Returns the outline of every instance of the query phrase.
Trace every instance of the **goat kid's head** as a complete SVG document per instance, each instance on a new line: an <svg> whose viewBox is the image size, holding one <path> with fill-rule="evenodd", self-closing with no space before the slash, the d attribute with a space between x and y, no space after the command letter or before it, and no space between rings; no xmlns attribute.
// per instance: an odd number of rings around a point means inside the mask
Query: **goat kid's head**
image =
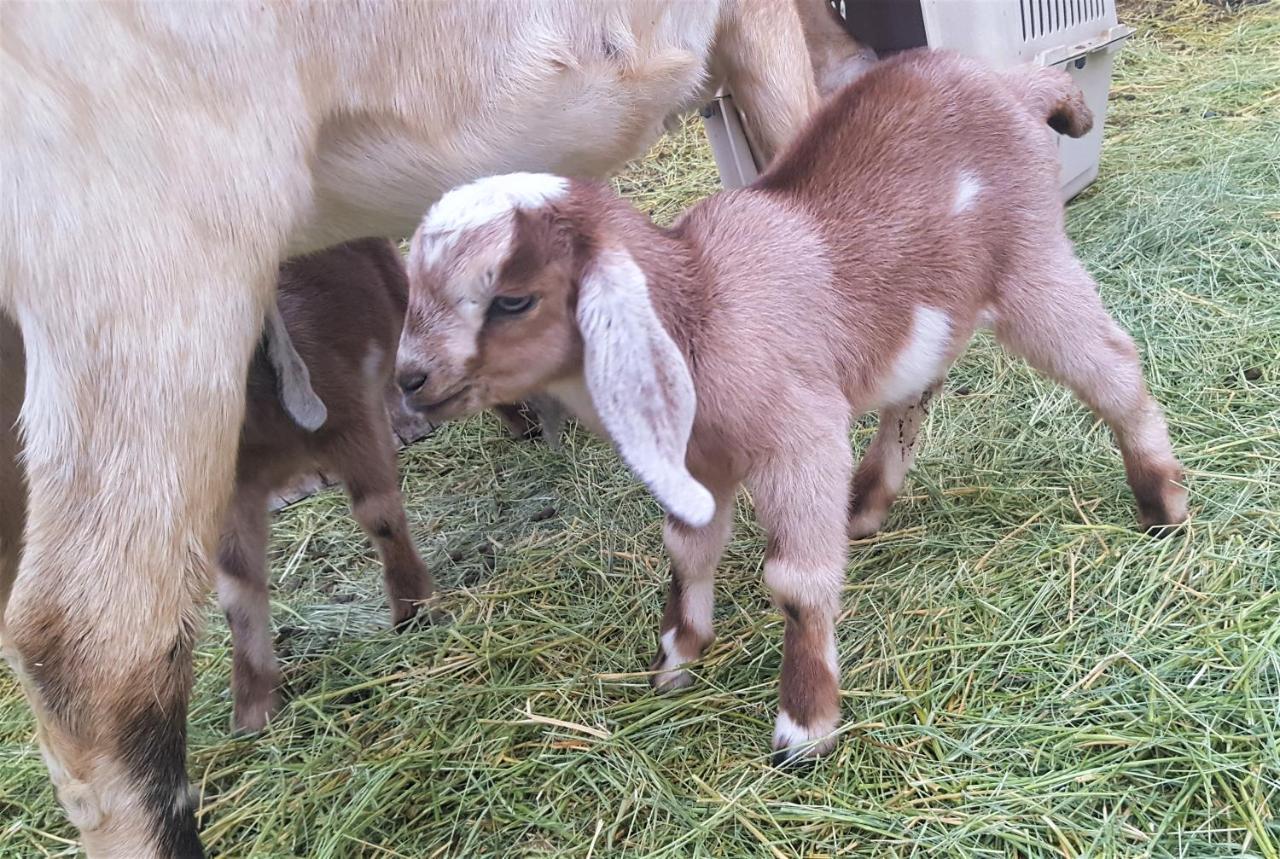
<svg viewBox="0 0 1280 859"><path fill-rule="evenodd" d="M597 417L627 464L671 514L694 527L708 523L714 512L713 496L687 472L685 458L696 406L693 382L683 356L659 320L651 300L646 276L625 247L597 234L578 195L599 198L599 188L544 174L513 174L484 179L447 193L428 213L413 239L409 257L410 300L397 358L397 380L408 404L436 420L464 416L496 405L521 401L558 383L584 382Z"/></svg>

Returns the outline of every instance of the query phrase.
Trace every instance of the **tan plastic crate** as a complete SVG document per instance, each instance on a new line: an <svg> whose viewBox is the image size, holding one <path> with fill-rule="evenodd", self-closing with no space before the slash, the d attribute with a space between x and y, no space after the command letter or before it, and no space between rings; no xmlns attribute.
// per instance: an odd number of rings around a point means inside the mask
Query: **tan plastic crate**
<svg viewBox="0 0 1280 859"><path fill-rule="evenodd" d="M1059 138L1063 200L1074 197L1097 177L1114 54L1134 30L1118 23L1114 0L840 0L836 5L851 33L883 56L902 49L925 46L955 50L1001 67L1027 62L1066 69L1078 82L1095 117L1094 129L1081 139ZM731 100L723 94L702 114L725 187L740 187L755 177L755 166Z"/></svg>

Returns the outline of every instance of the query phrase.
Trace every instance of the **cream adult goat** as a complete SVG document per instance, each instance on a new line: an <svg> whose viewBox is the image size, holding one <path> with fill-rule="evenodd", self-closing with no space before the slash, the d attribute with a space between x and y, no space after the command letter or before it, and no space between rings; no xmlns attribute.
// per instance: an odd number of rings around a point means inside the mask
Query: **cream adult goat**
<svg viewBox="0 0 1280 859"><path fill-rule="evenodd" d="M9 596L0 635L37 715L39 739L59 797L91 857L201 856L184 763L191 655L210 581L210 562L231 484L247 367L283 257L361 236L406 234L443 190L483 175L525 169L600 177L646 149L672 113L693 107L724 81L749 116L759 155L768 158L810 112L815 100L813 77L795 10L787 0L545 0L513 4L449 3L3 4L0 23L2 208L0 225L0 594ZM20 402L26 496L11 414Z"/></svg>

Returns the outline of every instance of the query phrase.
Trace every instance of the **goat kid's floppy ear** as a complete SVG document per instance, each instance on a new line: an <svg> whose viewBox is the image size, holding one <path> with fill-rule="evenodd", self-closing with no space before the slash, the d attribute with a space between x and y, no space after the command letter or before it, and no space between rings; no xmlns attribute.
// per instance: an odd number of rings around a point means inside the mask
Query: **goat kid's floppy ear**
<svg viewBox="0 0 1280 859"><path fill-rule="evenodd" d="M317 431L327 421L327 407L313 389L308 367L296 349L284 321L277 302L273 300L266 310L266 325L267 353L278 381L279 394L285 410L298 425L311 432Z"/></svg>
<svg viewBox="0 0 1280 859"><path fill-rule="evenodd" d="M715 511L714 497L687 470L685 458L697 405L692 379L683 356L658 319L650 300L645 276L627 252L603 248L585 270L580 287L576 319L584 342L584 379L599 418L625 463L672 516L695 528L709 524Z"/></svg>

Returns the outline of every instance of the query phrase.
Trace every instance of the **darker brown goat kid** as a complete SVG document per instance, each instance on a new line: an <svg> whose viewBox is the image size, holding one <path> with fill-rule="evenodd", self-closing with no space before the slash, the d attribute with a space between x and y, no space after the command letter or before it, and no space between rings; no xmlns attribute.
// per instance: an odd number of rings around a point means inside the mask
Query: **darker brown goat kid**
<svg viewBox="0 0 1280 859"><path fill-rule="evenodd" d="M313 388L327 409L327 421L314 433L295 424L282 403L277 376L264 347L255 352L248 377L246 415L238 452L236 483L218 550L218 595L233 634L233 726L238 730L260 730L278 707L279 674L270 631L267 558L268 503L272 494L298 476L317 470L338 476L348 490L355 518L375 545L381 559L393 623L399 626L412 619L432 591L432 578L412 543L399 489L395 446L387 411L397 341L405 312L408 286L400 254L389 241L367 238L286 262L281 269L277 305L293 343L308 368Z"/></svg>
<svg viewBox="0 0 1280 859"><path fill-rule="evenodd" d="M1171 525L1186 519L1187 500L1161 411L1146 391L1136 348L1105 310L1064 231L1053 129L1078 137L1092 122L1079 90L1065 72L1027 67L1000 72L950 53L913 52L882 62L834 97L755 185L715 196L693 207L672 229L660 229L602 184L525 174L496 177L452 191L429 212L410 249L410 304L397 369L422 380L407 397L433 419L456 416L546 390L612 439L622 457L668 511L664 534L673 569L652 682L663 690L691 683L687 667L713 639L713 573L730 534L736 488L745 483L768 536L763 579L786 618L775 751L781 761L828 752L839 722L839 667L834 634L850 536L864 537L880 528L913 460L920 426L946 372L979 327L991 327L1002 346L1073 390L1115 433L1144 527ZM852 418L878 409L880 428L855 475L848 437Z"/></svg>

